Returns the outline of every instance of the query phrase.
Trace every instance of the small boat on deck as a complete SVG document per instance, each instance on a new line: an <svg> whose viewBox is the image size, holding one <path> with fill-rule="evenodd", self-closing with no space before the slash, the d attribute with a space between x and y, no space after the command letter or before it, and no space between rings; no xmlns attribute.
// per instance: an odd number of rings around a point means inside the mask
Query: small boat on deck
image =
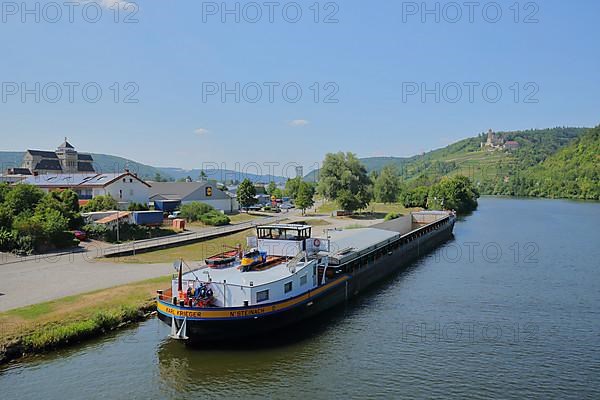
<svg viewBox="0 0 600 400"><path fill-rule="evenodd" d="M205 263L207 267L215 269L228 267L232 265L237 259L241 251L237 249L235 250L227 251L210 257L205 259Z"/></svg>

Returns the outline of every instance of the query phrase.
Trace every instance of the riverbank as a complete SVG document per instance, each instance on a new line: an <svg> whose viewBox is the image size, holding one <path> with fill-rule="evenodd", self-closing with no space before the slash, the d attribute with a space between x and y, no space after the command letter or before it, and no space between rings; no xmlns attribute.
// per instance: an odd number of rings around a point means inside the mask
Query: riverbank
<svg viewBox="0 0 600 400"><path fill-rule="evenodd" d="M96 337L147 318L155 308L154 298L157 288L168 286L171 276L166 276L87 293L63 298L47 302L15 309L0 313L0 365L24 356L41 353Z"/></svg>

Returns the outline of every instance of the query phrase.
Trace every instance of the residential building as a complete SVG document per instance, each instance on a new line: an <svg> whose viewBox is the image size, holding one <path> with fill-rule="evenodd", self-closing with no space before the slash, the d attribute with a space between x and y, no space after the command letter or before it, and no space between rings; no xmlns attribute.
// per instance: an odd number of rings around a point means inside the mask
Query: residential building
<svg viewBox="0 0 600 400"><path fill-rule="evenodd" d="M84 204L91 199L100 195L109 195L115 199L119 204L119 208L124 209L131 203L137 203L148 204L149 200L150 185L133 174L127 171L122 173L92 174L49 174L33 176L28 176L18 183L21 183L34 185L47 192L53 191L70 189L77 193L81 204Z"/></svg>
<svg viewBox="0 0 600 400"><path fill-rule="evenodd" d="M504 145L504 149L509 150L514 150L519 148L520 146L520 144L518 142L514 141L507 141Z"/></svg>

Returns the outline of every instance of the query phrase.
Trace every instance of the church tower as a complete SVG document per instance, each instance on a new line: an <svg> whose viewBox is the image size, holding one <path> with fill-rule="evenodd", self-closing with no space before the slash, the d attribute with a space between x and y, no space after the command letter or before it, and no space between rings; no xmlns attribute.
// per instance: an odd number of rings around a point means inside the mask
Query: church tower
<svg viewBox="0 0 600 400"><path fill-rule="evenodd" d="M57 149L56 154L60 162L62 169L63 173L74 173L78 172L78 155L73 146L68 142L66 136L64 141Z"/></svg>

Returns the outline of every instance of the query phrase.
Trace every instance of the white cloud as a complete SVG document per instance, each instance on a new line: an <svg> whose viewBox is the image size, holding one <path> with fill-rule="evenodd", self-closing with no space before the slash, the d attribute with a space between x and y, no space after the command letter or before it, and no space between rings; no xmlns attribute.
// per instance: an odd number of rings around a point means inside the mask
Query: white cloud
<svg viewBox="0 0 600 400"><path fill-rule="evenodd" d="M210 132L206 129L202 128L198 128L194 130L194 133L199 136L203 136L209 133Z"/></svg>
<svg viewBox="0 0 600 400"><path fill-rule="evenodd" d="M302 119L297 119L289 122L289 125L293 127L302 127L308 125L309 125L310 122L308 120Z"/></svg>
<svg viewBox="0 0 600 400"><path fill-rule="evenodd" d="M94 2L107 9L115 9L115 6L118 6L119 9L125 10L133 12L133 11L138 10L139 7L137 3L124 0L85 0L82 2L87 3Z"/></svg>

